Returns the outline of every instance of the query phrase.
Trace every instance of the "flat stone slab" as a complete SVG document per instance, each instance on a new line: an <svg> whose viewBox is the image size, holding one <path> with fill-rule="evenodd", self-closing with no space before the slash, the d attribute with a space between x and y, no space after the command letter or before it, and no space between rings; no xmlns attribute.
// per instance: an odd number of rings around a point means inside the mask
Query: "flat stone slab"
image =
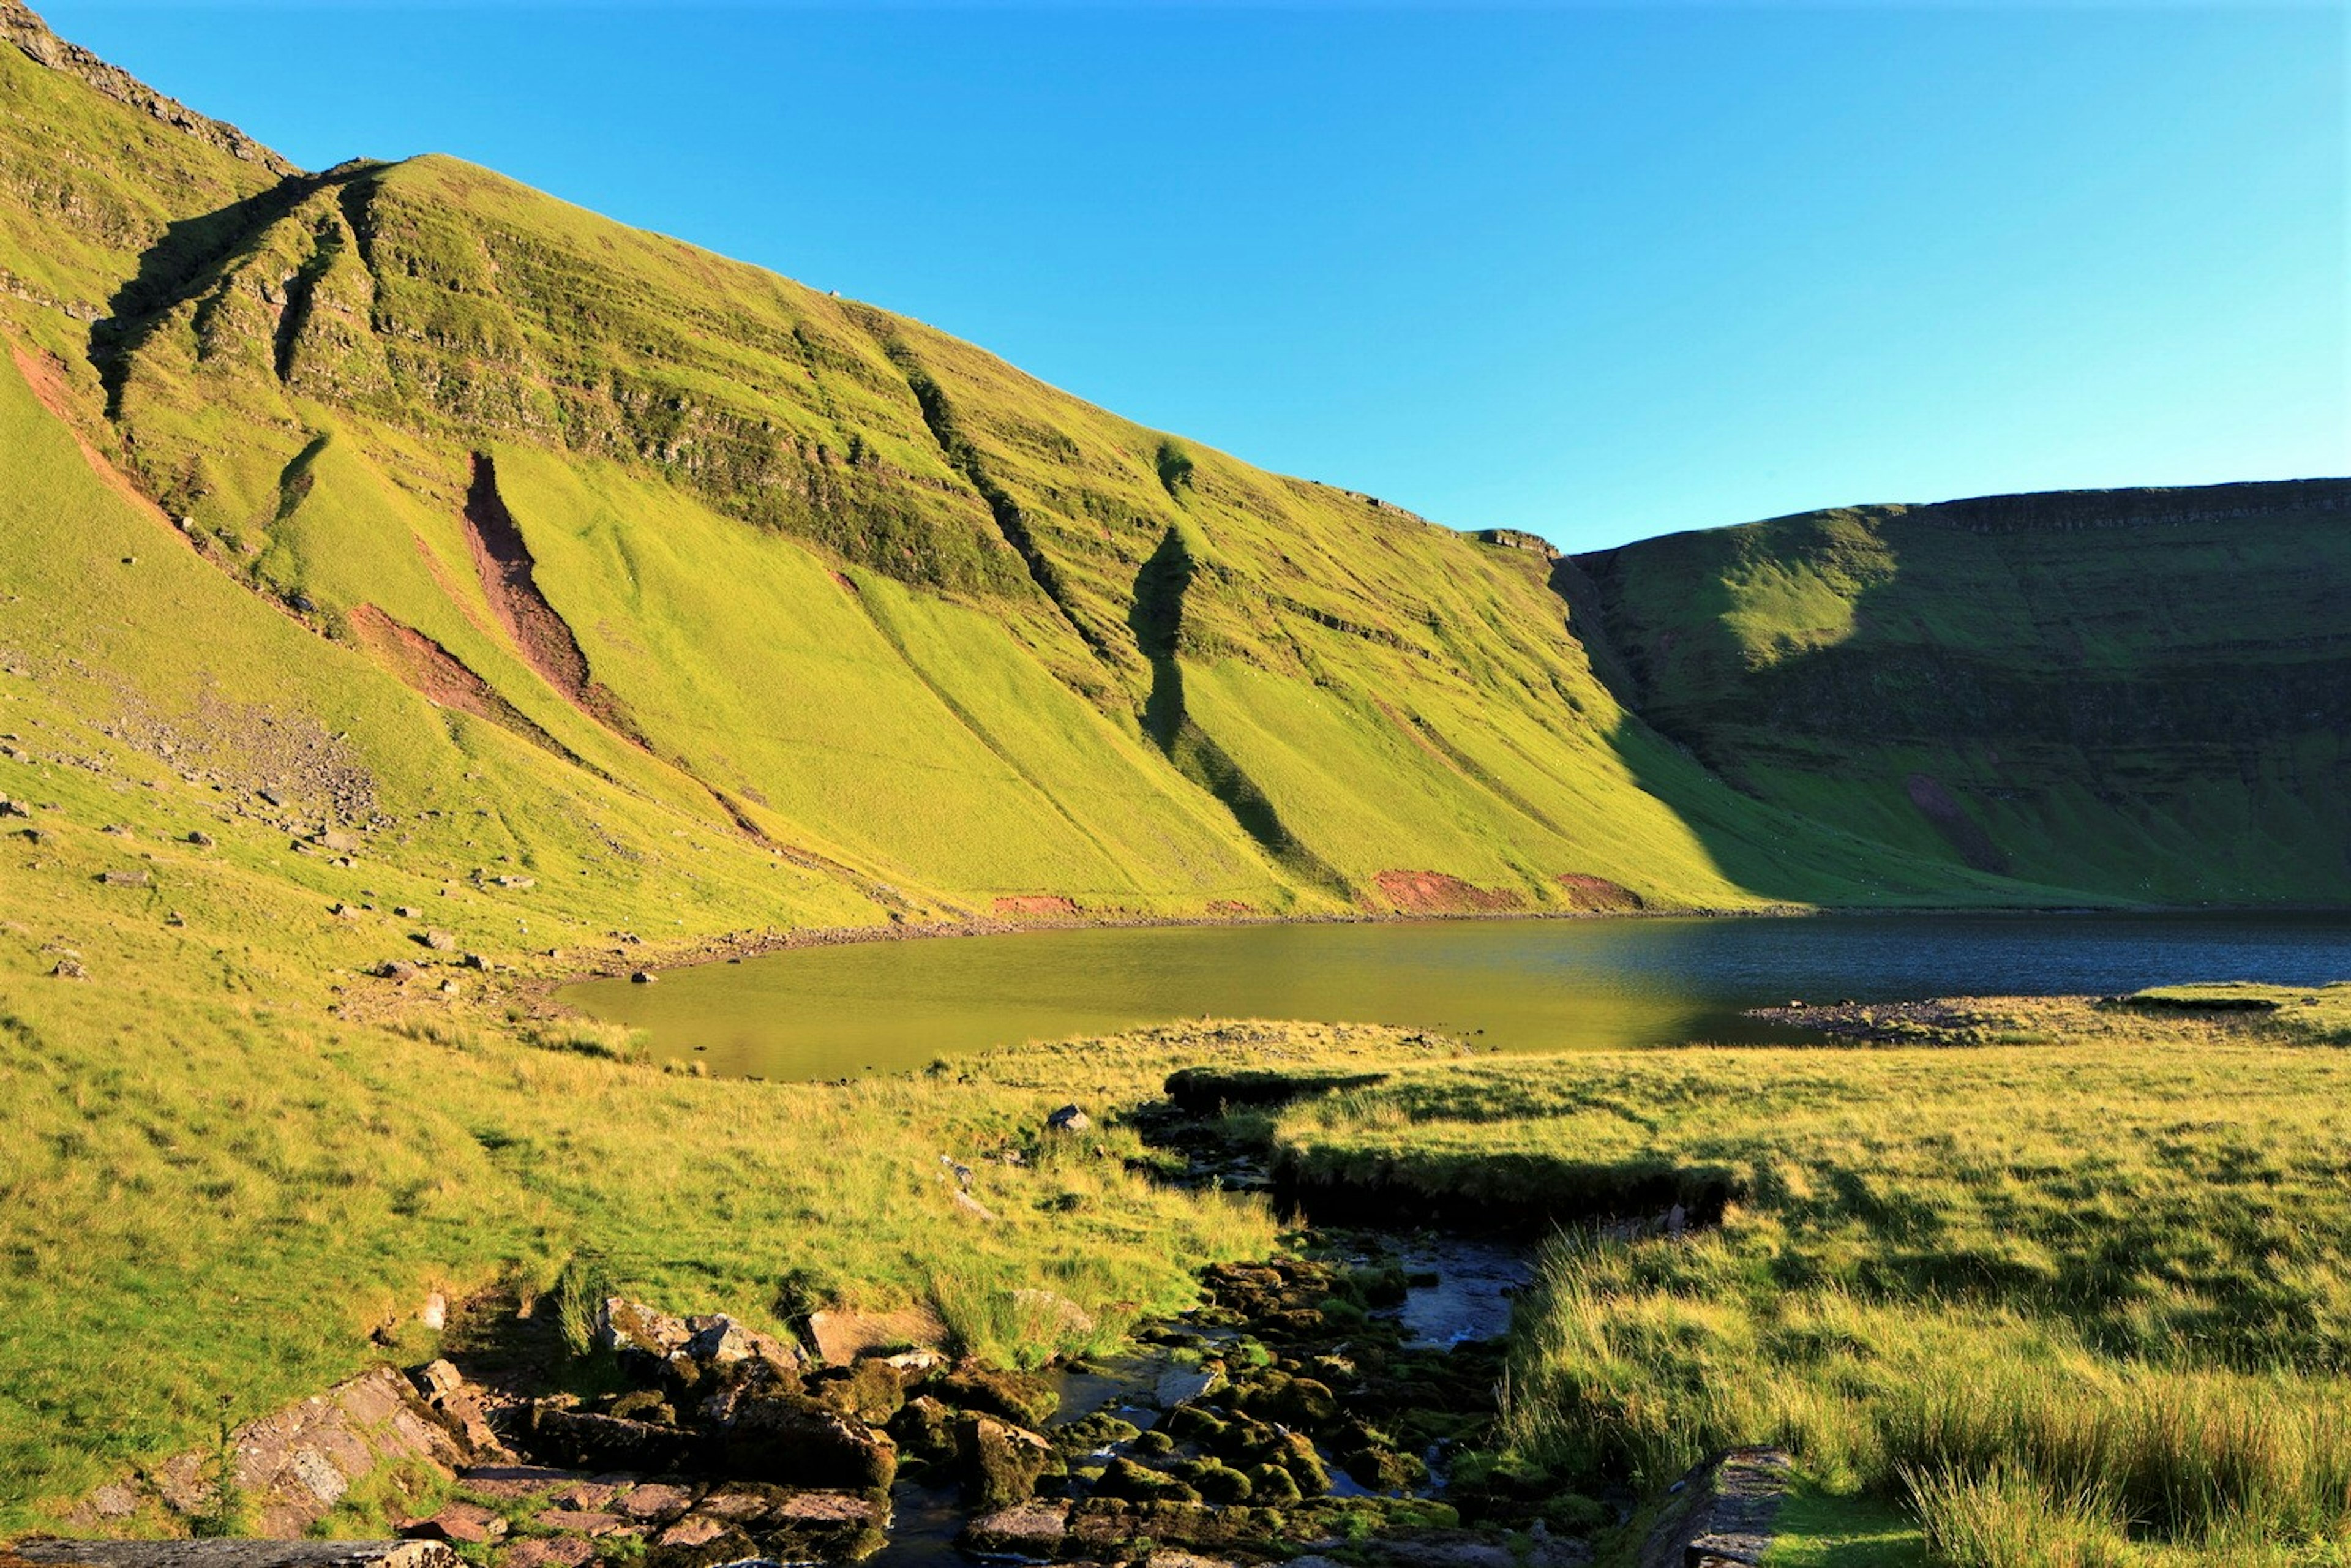
<svg viewBox="0 0 2351 1568"><path fill-rule="evenodd" d="M439 1542L411 1540L365 1541L257 1540L212 1538L193 1540L125 1541L110 1540L41 1540L20 1542L15 1552L30 1563L86 1568L460 1568L461 1561L452 1548Z"/></svg>
<svg viewBox="0 0 2351 1568"><path fill-rule="evenodd" d="M1768 1448L1732 1449L1677 1482L1675 1499L1656 1525L1637 1561L1640 1568L1749 1568L1760 1563L1773 1542L1773 1521L1789 1486L1792 1459L1784 1451Z"/></svg>

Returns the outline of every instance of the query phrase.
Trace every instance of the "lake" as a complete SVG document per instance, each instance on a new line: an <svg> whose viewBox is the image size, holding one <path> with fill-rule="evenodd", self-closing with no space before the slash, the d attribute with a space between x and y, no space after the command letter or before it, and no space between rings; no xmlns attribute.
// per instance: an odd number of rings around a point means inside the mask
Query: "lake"
<svg viewBox="0 0 2351 1568"><path fill-rule="evenodd" d="M2351 915L1841 915L1794 918L1484 920L1072 930L810 947L667 971L652 986L598 979L564 988L559 998L590 1014L648 1030L661 1057L697 1055L717 1073L814 1080L919 1069L936 1058L1026 1040L1095 1033L1203 1015L1380 1022L1446 1031L1504 1051L1636 1048L1700 1041L1756 1042L1802 1037L1742 1016L1744 1009L1797 999L1882 1001L1949 995L2114 993L2174 981L2251 980L2303 986L2351 977Z"/></svg>

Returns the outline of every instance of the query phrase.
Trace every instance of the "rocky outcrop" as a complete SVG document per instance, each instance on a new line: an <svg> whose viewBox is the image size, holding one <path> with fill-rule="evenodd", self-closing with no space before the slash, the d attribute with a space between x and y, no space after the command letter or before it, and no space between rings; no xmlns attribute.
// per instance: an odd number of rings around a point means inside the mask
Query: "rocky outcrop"
<svg viewBox="0 0 2351 1568"><path fill-rule="evenodd" d="M16 0L0 0L0 37L45 68L76 77L103 95L200 141L284 177L301 173L296 166L228 123L201 114L151 88L83 47L60 39L33 10Z"/></svg>
<svg viewBox="0 0 2351 1568"><path fill-rule="evenodd" d="M246 1516L239 1522L264 1537L298 1537L331 1511L358 1482L385 1465L410 1461L449 1474L475 1457L462 1431L397 1370L381 1366L233 1432L223 1450L195 1450L174 1456L140 1476L101 1489L66 1516L69 1528L96 1530L115 1527L146 1515L183 1522L214 1515L222 1501L224 1479Z"/></svg>

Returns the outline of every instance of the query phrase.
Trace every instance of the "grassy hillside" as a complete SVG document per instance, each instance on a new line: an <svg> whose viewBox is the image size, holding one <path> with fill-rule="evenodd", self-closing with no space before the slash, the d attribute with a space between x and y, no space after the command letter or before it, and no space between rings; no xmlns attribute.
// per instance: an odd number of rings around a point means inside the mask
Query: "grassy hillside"
<svg viewBox="0 0 2351 1568"><path fill-rule="evenodd" d="M1850 827L1913 852L2037 882L2151 901L2340 904L2351 868L2351 481L2324 481L2005 497L1931 507L1849 508L1663 538L1578 559L1567 572L1587 612L1578 620L1639 712L1754 798Z"/></svg>
<svg viewBox="0 0 2351 1568"><path fill-rule="evenodd" d="M226 576L435 702L498 725L603 789L660 802L835 873L868 897L863 917L1075 904L1087 914L1575 907L1612 883L1651 904L1724 906L1782 899L2011 900L2042 896L1801 821L1727 790L1625 711L1592 673L1535 552L1442 528L1364 497L1270 475L1086 405L921 325L602 219L447 158L302 173L261 158L230 133L195 136L105 90L19 11L12 27L39 47L0 58L10 113L0 199L0 264L26 284L0 302L12 334L45 357L53 408Z"/></svg>
<svg viewBox="0 0 2351 1568"><path fill-rule="evenodd" d="M947 1200L936 1160L999 1145L1075 1092L1111 1103L1231 1040L1124 1042L947 1079L836 1089L705 1082L629 1064L626 1037L535 1016L528 984L596 964L652 962L745 929L882 925L1074 907L1086 915L1882 902L2043 902L2116 890L2097 804L2075 861L2005 851L2026 881L1975 868L1857 782L1730 787L1618 698L1624 673L1577 636L1544 553L1450 531L1364 497L1274 476L1081 403L918 324L612 224L447 159L306 173L62 46L11 0L0 4L0 1528L361 1364L369 1330L434 1286L548 1278L588 1253L664 1299L760 1316L794 1270L848 1300L935 1299L974 1348L1006 1356L1045 1349L1008 1304L1040 1275L1108 1323L1184 1299L1186 1262L1263 1251L1273 1228L1260 1207L1158 1191L1127 1171L1121 1131L1096 1158L987 1173L998 1221L979 1228ZM2256 808L2306 853L2245 862L2247 896L2296 896L2339 857L2339 753L2319 722L2288 750L2252 736L2253 795L2212 783L2182 838ZM2179 838L2148 840L2171 892L2203 894ZM1640 613L1708 621L1666 586Z"/></svg>

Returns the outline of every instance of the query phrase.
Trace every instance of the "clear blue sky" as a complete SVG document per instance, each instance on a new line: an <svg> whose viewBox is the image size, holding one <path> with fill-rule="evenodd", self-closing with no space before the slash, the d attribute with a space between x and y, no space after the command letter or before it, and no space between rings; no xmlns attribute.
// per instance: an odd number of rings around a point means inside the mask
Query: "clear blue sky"
<svg viewBox="0 0 2351 1568"><path fill-rule="evenodd" d="M1831 504L2075 486L2351 473L2351 256L2346 256L2346 9L1729 7L1447 9L935 8L196 5L50 0L57 29L306 164L447 151L599 210L925 319L1091 400L1269 466L1372 492L1458 527L1525 527L1576 549Z"/></svg>

